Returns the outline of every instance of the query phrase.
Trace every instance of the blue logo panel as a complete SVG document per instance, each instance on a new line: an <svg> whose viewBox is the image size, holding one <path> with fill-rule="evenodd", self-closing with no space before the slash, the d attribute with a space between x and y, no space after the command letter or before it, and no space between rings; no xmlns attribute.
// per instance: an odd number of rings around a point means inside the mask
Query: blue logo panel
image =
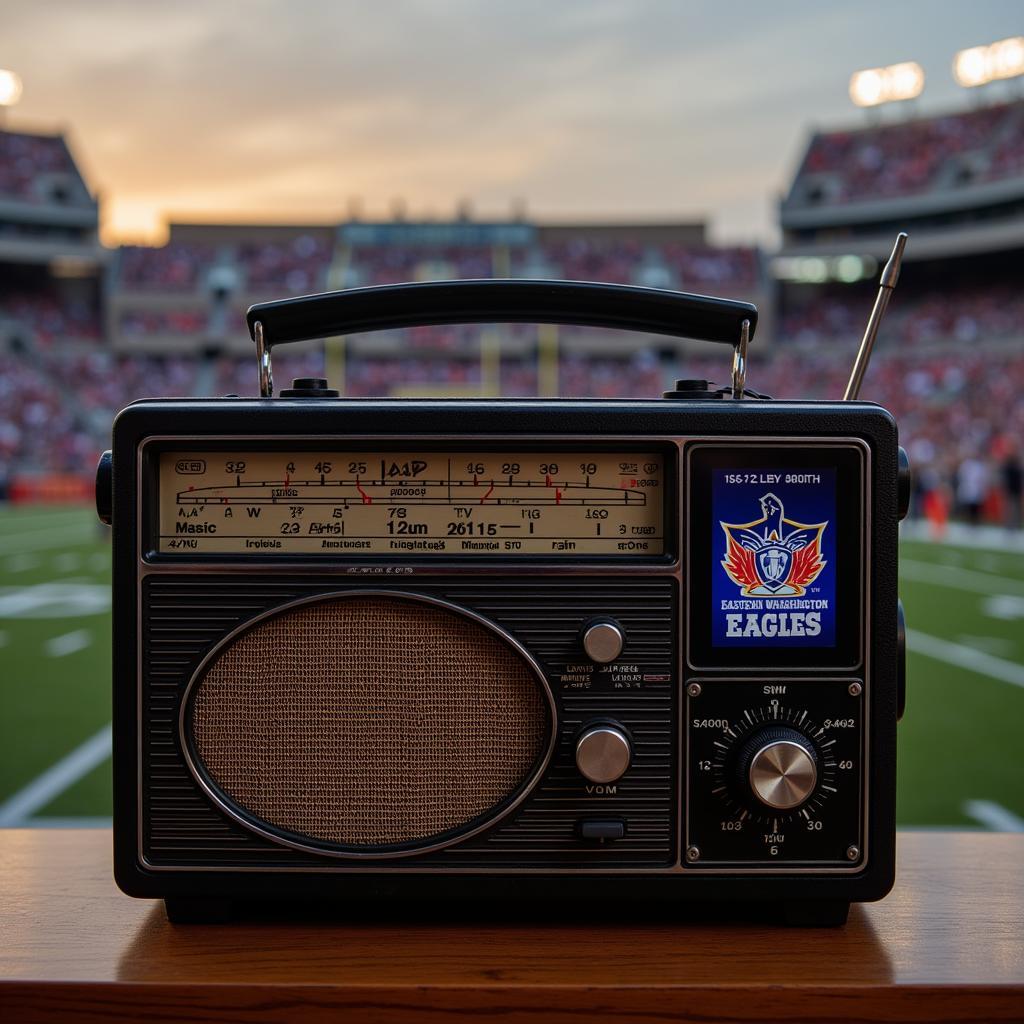
<svg viewBox="0 0 1024 1024"><path fill-rule="evenodd" d="M711 616L712 644L716 647L776 648L835 646L836 625L836 469L712 470L712 612Z"/></svg>

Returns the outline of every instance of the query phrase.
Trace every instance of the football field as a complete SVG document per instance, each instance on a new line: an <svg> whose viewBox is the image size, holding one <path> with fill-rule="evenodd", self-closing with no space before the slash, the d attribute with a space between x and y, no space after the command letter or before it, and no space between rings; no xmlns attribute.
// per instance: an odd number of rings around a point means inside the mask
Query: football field
<svg viewBox="0 0 1024 1024"><path fill-rule="evenodd" d="M902 826L948 826L1024 830L1024 549L1005 553L996 532L985 543L966 537L964 543L935 545L919 539L902 543L902 592L907 615L909 643L907 712L899 728L899 821ZM110 546L91 509L0 508L0 825L86 822L109 819L111 812L109 741L110 703Z"/></svg>

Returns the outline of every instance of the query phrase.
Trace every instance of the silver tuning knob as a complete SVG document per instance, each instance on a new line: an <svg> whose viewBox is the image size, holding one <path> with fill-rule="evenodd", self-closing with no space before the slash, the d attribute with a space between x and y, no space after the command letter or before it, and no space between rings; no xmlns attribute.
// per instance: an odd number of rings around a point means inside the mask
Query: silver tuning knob
<svg viewBox="0 0 1024 1024"><path fill-rule="evenodd" d="M613 782L620 778L631 764L631 748L629 740L623 731L613 725L600 724L586 728L577 741L575 755L577 767L583 776L593 783L603 784Z"/></svg>
<svg viewBox="0 0 1024 1024"><path fill-rule="evenodd" d="M800 731L786 727L770 727L757 733L743 746L738 763L743 778L758 801L769 809L781 811L791 810L803 804L813 793L817 782L817 756L813 746Z"/></svg>
<svg viewBox="0 0 1024 1024"><path fill-rule="evenodd" d="M609 620L599 620L587 624L582 630L581 639L584 651L594 663L605 664L615 661L621 653L625 642L625 634L623 628L616 622Z"/></svg>

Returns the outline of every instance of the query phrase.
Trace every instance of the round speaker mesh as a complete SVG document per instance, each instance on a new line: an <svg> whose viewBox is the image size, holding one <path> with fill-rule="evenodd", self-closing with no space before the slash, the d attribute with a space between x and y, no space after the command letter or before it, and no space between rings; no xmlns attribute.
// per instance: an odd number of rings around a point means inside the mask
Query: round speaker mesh
<svg viewBox="0 0 1024 1024"><path fill-rule="evenodd" d="M190 724L195 751L206 771L232 803L272 826L328 843L366 847L423 842L484 815L521 786L542 754L548 721L547 704L535 671L516 649L483 624L440 606L399 596L327 598L268 618L237 637L210 665L194 689Z"/></svg>

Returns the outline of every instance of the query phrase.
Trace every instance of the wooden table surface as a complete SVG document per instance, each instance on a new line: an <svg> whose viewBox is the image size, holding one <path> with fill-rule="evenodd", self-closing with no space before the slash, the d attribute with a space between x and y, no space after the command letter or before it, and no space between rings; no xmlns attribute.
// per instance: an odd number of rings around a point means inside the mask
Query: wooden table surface
<svg viewBox="0 0 1024 1024"><path fill-rule="evenodd" d="M897 888L881 903L853 908L846 928L789 929L750 924L645 922L636 910L615 920L423 922L409 919L359 923L307 922L172 926L159 905L120 895L110 876L110 835L107 831L0 830L0 1015L4 1021L289 1021L431 1022L454 1019L590 1021L599 1016L631 1022L755 1020L816 1021L1024 1021L1024 835L926 832L900 834Z"/></svg>

